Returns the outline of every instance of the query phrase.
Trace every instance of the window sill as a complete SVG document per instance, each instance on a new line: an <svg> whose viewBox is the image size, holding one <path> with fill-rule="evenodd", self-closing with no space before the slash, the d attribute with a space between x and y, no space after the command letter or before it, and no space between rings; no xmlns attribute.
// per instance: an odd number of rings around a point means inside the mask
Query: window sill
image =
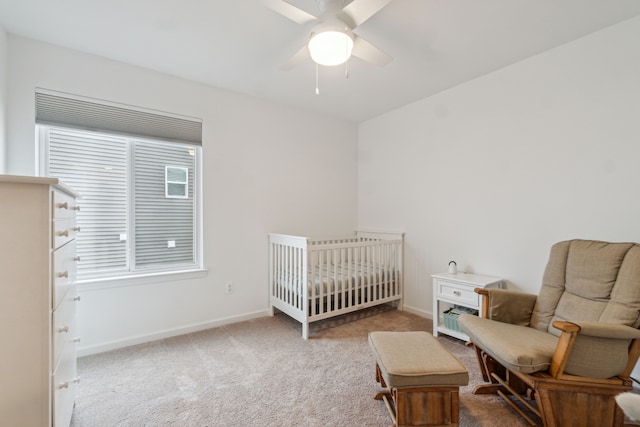
<svg viewBox="0 0 640 427"><path fill-rule="evenodd" d="M112 278L106 278L79 280L76 283L79 291L83 292L123 287L154 284L154 283L172 281L186 280L207 277L208 269L192 269L188 270L165 272L160 272L127 276L123 276Z"/></svg>

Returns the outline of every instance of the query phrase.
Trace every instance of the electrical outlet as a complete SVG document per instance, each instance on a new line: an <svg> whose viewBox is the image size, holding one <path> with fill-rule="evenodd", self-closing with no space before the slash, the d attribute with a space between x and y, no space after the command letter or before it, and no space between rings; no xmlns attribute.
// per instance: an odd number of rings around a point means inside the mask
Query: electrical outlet
<svg viewBox="0 0 640 427"><path fill-rule="evenodd" d="M232 293L233 289L233 285L231 281L225 283L225 293L228 294Z"/></svg>

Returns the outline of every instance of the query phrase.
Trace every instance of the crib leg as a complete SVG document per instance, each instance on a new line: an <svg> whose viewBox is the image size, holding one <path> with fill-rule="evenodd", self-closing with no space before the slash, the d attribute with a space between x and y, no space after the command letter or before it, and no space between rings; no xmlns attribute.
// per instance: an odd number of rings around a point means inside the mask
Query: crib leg
<svg viewBox="0 0 640 427"><path fill-rule="evenodd" d="M302 322L302 336L304 340L308 339L309 335L309 323L307 322Z"/></svg>

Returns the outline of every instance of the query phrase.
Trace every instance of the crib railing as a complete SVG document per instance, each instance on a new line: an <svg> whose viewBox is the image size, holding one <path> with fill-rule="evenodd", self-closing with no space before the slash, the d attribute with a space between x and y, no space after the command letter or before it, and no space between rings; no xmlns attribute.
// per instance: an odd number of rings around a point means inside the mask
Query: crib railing
<svg viewBox="0 0 640 427"><path fill-rule="evenodd" d="M336 313L354 306L361 307L367 304L401 296L399 275L401 262L400 251L402 240L353 239L336 243L331 242L320 244L314 242L309 245L307 254L308 260L309 292L310 306L309 316L320 316L326 313Z"/></svg>

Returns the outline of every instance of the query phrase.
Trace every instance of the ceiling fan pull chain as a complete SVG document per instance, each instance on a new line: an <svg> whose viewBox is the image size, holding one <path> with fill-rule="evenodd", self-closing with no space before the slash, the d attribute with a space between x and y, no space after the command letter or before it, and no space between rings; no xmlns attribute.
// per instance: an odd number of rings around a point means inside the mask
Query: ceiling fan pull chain
<svg viewBox="0 0 640 427"><path fill-rule="evenodd" d="M347 59L345 62L345 78L348 79L349 77L349 69L348 65L349 65L350 54L348 45L346 41L345 42L345 51ZM345 34L347 34L347 29L345 26Z"/></svg>
<svg viewBox="0 0 640 427"><path fill-rule="evenodd" d="M319 86L318 81L319 83L318 70L319 66L316 62L316 81L315 80L316 86L315 91L316 95L319 95Z"/></svg>

